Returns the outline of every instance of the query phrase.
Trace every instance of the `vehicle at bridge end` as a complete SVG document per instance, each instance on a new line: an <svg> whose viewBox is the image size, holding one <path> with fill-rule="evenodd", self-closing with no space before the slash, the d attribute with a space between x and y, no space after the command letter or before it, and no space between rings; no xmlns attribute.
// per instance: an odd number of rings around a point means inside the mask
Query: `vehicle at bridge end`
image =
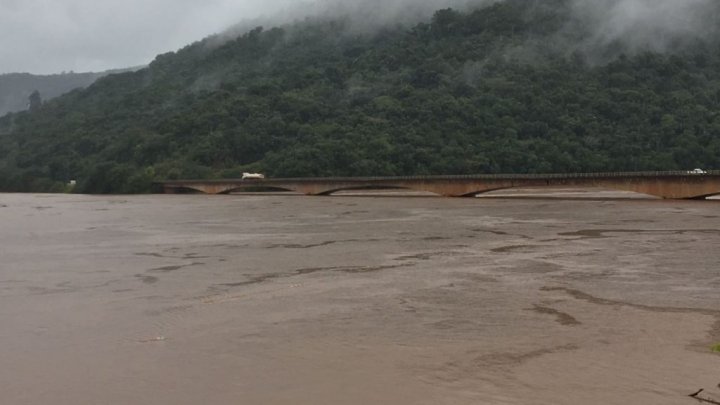
<svg viewBox="0 0 720 405"><path fill-rule="evenodd" d="M249 179L264 179L265 177L265 175L261 173L252 173L244 172L242 176L243 181L244 180Z"/></svg>
<svg viewBox="0 0 720 405"><path fill-rule="evenodd" d="M688 171L688 174L707 174L707 171L704 170L699 168L695 168L695 169Z"/></svg>

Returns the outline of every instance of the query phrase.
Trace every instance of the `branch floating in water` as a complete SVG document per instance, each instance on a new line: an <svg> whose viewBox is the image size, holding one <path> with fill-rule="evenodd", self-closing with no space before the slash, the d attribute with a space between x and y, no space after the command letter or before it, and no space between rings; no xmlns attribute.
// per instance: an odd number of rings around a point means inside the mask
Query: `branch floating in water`
<svg viewBox="0 0 720 405"><path fill-rule="evenodd" d="M712 399L700 397L699 394L703 392L705 390L701 388L696 392L688 396L691 397L701 402L717 405L720 405L720 402Z"/></svg>

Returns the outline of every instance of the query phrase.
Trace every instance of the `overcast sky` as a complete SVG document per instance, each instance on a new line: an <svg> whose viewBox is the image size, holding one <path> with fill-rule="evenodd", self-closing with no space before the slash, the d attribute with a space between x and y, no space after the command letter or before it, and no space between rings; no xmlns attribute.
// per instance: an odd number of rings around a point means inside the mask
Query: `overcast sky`
<svg viewBox="0 0 720 405"><path fill-rule="evenodd" d="M256 20L281 22L318 14L361 11L370 12L375 20L385 20L408 16L411 7L417 16L444 7L491 0L0 0L0 73L19 72L46 74L72 70L76 72L105 70L147 64L158 54L174 50L239 23Z"/></svg>
<svg viewBox="0 0 720 405"><path fill-rule="evenodd" d="M27 72L39 74L58 73L62 71L97 71L149 63L157 54L173 50L217 32L239 21L273 15L298 4L297 0L16 0L0 0L0 73L17 72Z"/></svg>

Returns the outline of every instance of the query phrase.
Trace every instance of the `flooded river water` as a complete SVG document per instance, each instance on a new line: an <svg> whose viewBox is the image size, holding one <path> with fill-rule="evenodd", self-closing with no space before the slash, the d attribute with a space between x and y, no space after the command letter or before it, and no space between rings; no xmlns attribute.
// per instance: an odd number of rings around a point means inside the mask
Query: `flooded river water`
<svg viewBox="0 0 720 405"><path fill-rule="evenodd" d="M703 396L720 400L720 356L710 349L720 341L720 201L668 201L637 199L472 199L346 196L318 198L286 195L176 196L0 195L0 404L463 404L694 404L688 395L704 387Z"/></svg>

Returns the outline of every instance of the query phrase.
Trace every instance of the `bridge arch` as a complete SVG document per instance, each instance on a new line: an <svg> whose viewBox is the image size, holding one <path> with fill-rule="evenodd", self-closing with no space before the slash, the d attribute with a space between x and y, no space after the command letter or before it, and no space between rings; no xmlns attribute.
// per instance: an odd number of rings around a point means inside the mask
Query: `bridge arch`
<svg viewBox="0 0 720 405"><path fill-rule="evenodd" d="M690 197L690 199L695 199L699 200L706 199L713 197L720 196L720 189L719 191L707 194L700 195L696 196Z"/></svg>
<svg viewBox="0 0 720 405"><path fill-rule="evenodd" d="M354 186L340 187L331 189L317 193L314 195L324 196L328 196L339 192L348 191L378 190L401 190L416 191L431 192L437 194L435 191L426 189L419 187L412 187L396 185L364 185L360 186Z"/></svg>
<svg viewBox="0 0 720 405"><path fill-rule="evenodd" d="M260 192L298 192L298 190L291 188L287 187L271 186L244 185L242 186L230 188L224 191L219 193L225 195L230 194L236 192L251 192L255 191Z"/></svg>
<svg viewBox="0 0 720 405"><path fill-rule="evenodd" d="M599 195L599 193L606 192L628 193L628 198L663 198L660 196L651 194L634 189L619 187L578 184L568 184L564 185L555 185L541 186L535 185L531 186L525 185L517 185L487 189L477 192L472 192L462 197L475 197L490 194L488 197L492 197L492 193L499 191L517 190L520 196L524 196L523 192L527 191L530 195L534 190L541 198L544 194L559 193L563 192L580 194L584 192L596 195L587 196L588 199L599 198L615 198L614 196L606 197ZM567 198L579 198L572 195ZM623 198L620 194L616 198Z"/></svg>
<svg viewBox="0 0 720 405"><path fill-rule="evenodd" d="M172 187L166 187L164 190L165 193L172 194L208 194L206 190L202 187L184 186L174 186Z"/></svg>
<svg viewBox="0 0 720 405"><path fill-rule="evenodd" d="M482 189L464 194L463 194L458 197L475 197L479 195L484 194L490 193L496 191L506 190L516 188L525 188L527 187L511 186L505 186L507 187L488 188Z"/></svg>

